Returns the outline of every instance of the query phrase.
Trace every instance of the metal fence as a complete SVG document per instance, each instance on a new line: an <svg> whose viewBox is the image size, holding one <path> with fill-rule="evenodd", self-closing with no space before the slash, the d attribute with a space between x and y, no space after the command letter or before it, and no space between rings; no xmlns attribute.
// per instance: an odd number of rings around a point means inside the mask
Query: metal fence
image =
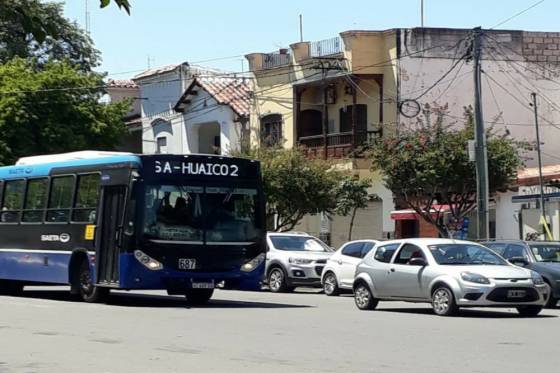
<svg viewBox="0 0 560 373"><path fill-rule="evenodd" d="M291 57L289 53L268 53L263 56L263 69L266 69L275 67L289 64L291 59Z"/></svg>
<svg viewBox="0 0 560 373"><path fill-rule="evenodd" d="M343 48L342 49L343 44L342 39L339 37L332 38L314 42L311 43L310 48L310 55L313 57L320 57L332 55L337 54L342 52Z"/></svg>

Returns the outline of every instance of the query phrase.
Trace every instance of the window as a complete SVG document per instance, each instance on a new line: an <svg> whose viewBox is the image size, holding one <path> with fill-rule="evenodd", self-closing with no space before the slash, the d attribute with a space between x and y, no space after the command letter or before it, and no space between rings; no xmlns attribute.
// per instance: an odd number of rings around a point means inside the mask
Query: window
<svg viewBox="0 0 560 373"><path fill-rule="evenodd" d="M507 245L503 243L483 243L483 245L491 249L495 252L502 256L504 256L504 255Z"/></svg>
<svg viewBox="0 0 560 373"><path fill-rule="evenodd" d="M507 262L493 251L483 246L476 244L458 244L446 244L430 245L429 247L430 251L436 262L440 265L507 265Z"/></svg>
<svg viewBox="0 0 560 373"><path fill-rule="evenodd" d="M94 223L96 220L96 209L98 204L99 196L100 177L99 174L91 174L89 175L83 175L79 176L75 207L72 214L72 221L77 222L81 222Z"/></svg>
<svg viewBox="0 0 560 373"><path fill-rule="evenodd" d="M390 262L393 255L398 248L400 244L389 244L391 245L387 245L379 247L378 247L375 253L374 259L381 262L388 263Z"/></svg>
<svg viewBox="0 0 560 373"><path fill-rule="evenodd" d="M156 139L157 145L156 153L161 154L166 154L167 152L167 138L165 137L159 137Z"/></svg>
<svg viewBox="0 0 560 373"><path fill-rule="evenodd" d="M43 178L41 179L32 179L28 181L27 192L24 207L22 222L32 223L42 222L43 218L43 213L46 206L48 183L48 178Z"/></svg>
<svg viewBox="0 0 560 373"><path fill-rule="evenodd" d="M265 116L261 120L261 141L263 145L268 146L275 146L280 144L282 137L282 117L279 113Z"/></svg>
<svg viewBox="0 0 560 373"><path fill-rule="evenodd" d="M64 176L62 177L56 177L52 179L51 189L47 214L47 222L68 222L70 215L70 210L72 206L72 201L74 185L74 176Z"/></svg>
<svg viewBox="0 0 560 373"><path fill-rule="evenodd" d="M363 242L358 242L356 243L351 243L346 245L342 251L342 254L345 255L357 258L361 258L362 248L364 244Z"/></svg>
<svg viewBox="0 0 560 373"><path fill-rule="evenodd" d="M401 249L398 254L394 262L396 264L408 264L409 260L415 258L421 258L425 259L421 249L415 245L409 244L405 244Z"/></svg>
<svg viewBox="0 0 560 373"><path fill-rule="evenodd" d="M375 245L375 243L371 242L365 242L363 246L361 252L361 256L359 257L363 258L370 252Z"/></svg>
<svg viewBox="0 0 560 373"><path fill-rule="evenodd" d="M0 221L3 223L15 223L19 222L21 212L20 211L22 207L24 198L25 186L25 180L16 180L14 181L8 181L5 183L5 187L2 206L2 210L0 216Z"/></svg>
<svg viewBox="0 0 560 373"><path fill-rule="evenodd" d="M527 260L529 260L529 258L524 245L514 244L509 244L504 253L502 256L507 259L518 258L523 258Z"/></svg>

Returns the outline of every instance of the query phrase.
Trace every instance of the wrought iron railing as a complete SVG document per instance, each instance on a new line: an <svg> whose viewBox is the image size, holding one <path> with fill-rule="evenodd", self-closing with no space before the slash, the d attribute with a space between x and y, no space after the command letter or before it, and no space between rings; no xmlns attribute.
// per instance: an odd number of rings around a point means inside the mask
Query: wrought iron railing
<svg viewBox="0 0 560 373"><path fill-rule="evenodd" d="M332 38L319 41L313 42L310 45L310 53L311 57L322 57L337 54L343 52L343 40L339 37Z"/></svg>
<svg viewBox="0 0 560 373"><path fill-rule="evenodd" d="M263 69L267 69L280 66L286 65L290 63L291 57L289 53L280 53L276 52L274 53L268 53L263 55Z"/></svg>

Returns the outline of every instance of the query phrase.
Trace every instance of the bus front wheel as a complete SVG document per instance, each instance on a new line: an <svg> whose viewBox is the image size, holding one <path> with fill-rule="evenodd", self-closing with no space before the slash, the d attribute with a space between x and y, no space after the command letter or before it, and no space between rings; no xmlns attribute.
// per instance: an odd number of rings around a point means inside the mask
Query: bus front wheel
<svg viewBox="0 0 560 373"><path fill-rule="evenodd" d="M203 305L208 303L213 294L214 290L212 289L190 289L185 294L187 301L188 305Z"/></svg>
<svg viewBox="0 0 560 373"><path fill-rule="evenodd" d="M79 285L79 293L82 300L89 303L93 303L102 302L106 301L109 294L109 289L96 286L93 282L93 278L89 264L87 260L82 260L80 264L79 277L78 275Z"/></svg>

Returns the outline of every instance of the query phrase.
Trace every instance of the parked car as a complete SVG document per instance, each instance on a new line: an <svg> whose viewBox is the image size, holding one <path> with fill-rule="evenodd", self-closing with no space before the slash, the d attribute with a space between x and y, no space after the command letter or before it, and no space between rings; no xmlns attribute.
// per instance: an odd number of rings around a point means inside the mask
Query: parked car
<svg viewBox="0 0 560 373"><path fill-rule="evenodd" d="M547 300L548 288L541 275L534 271L513 265L487 247L473 242L436 238L432 239L408 239L383 242L375 247L358 266L354 283L354 295L356 306L362 310L370 310L375 308L380 300L394 300L418 302L430 302L436 315L447 316L456 313L460 307L516 307L521 316L535 316L541 311Z"/></svg>
<svg viewBox="0 0 560 373"><path fill-rule="evenodd" d="M274 292L285 292L292 291L295 287L302 286L321 287L321 275L328 258L333 254L334 250L319 239L308 234L304 233L291 233L267 233L267 242L268 250L266 260L266 280L271 291Z"/></svg>
<svg viewBox="0 0 560 373"><path fill-rule="evenodd" d="M341 246L328 260L323 272L321 281L323 286L324 292L327 296L336 296L343 290L352 290L356 268L357 266L365 256L375 245L379 241L373 240L357 240L348 242Z"/></svg>
<svg viewBox="0 0 560 373"><path fill-rule="evenodd" d="M537 272L542 276L544 280L551 289L551 293L546 306L551 308L556 306L560 298L560 242L508 240L496 240L498 241L484 242L482 244L490 248L512 263Z"/></svg>

